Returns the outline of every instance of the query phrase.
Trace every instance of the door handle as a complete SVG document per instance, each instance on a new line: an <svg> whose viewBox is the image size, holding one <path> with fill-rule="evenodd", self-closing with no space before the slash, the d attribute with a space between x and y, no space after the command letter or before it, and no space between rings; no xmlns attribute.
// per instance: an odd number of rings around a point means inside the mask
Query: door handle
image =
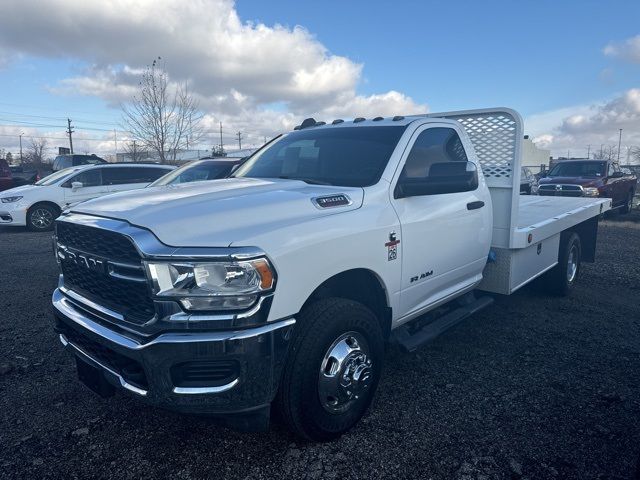
<svg viewBox="0 0 640 480"><path fill-rule="evenodd" d="M469 210L473 210L481 208L486 204L482 201L475 201L467 204L467 209Z"/></svg>

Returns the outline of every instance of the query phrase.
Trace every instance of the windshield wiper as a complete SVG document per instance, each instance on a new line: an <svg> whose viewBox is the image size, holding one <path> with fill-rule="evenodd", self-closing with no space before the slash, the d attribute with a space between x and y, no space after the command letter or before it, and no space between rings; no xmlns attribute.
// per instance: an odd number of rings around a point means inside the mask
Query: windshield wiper
<svg viewBox="0 0 640 480"><path fill-rule="evenodd" d="M277 178L281 179L285 179L296 180L302 181L308 184L315 185L332 185L331 183L310 178L299 177L295 177L283 175L284 176L278 176Z"/></svg>

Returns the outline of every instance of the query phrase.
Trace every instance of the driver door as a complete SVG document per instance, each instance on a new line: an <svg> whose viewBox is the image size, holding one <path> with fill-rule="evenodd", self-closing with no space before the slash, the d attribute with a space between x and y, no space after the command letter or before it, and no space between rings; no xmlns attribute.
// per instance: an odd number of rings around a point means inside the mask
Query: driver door
<svg viewBox="0 0 640 480"><path fill-rule="evenodd" d="M429 123L416 131L406 151L404 164L395 181L391 200L401 223L402 271L400 309L400 321L407 319L459 291L471 286L480 280L489 250L492 227L491 203L482 175L474 164L468 161L464 144L458 131L450 124ZM474 172L476 176L474 181L457 188L456 178L466 178ZM429 188L421 192L421 185ZM402 185L409 185L412 190L406 189Z"/></svg>
<svg viewBox="0 0 640 480"><path fill-rule="evenodd" d="M65 207L69 207L81 202L109 193L108 188L102 185L102 169L98 168L95 168L78 173L70 179L64 182L62 186L64 189L64 197ZM81 183L83 186L73 186L74 183Z"/></svg>

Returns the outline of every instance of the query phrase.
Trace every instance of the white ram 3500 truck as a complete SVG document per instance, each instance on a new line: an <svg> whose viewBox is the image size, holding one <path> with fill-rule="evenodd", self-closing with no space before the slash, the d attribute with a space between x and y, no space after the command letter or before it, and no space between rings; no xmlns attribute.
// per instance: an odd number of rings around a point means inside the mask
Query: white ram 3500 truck
<svg viewBox="0 0 640 480"><path fill-rule="evenodd" d="M76 356L79 378L97 393L108 395L118 388L156 405L181 411L219 416L242 428L265 428L273 402L294 432L308 439L327 440L351 429L369 406L382 372L385 341L392 339L412 350L490 302L480 291L509 294L543 273L552 293L566 294L579 276L581 261L594 261L598 219L610 206L610 199L519 196L522 120L516 112L504 108L389 118L338 120L329 125L309 119L256 152L230 179L151 188L81 203L58 219L54 238L62 275L53 296L57 332L63 345Z"/></svg>

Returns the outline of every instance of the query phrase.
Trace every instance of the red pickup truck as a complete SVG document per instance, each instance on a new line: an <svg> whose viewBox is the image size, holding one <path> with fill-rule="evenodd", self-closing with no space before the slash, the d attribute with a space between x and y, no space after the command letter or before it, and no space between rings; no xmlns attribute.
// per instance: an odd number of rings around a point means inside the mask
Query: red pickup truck
<svg viewBox="0 0 640 480"><path fill-rule="evenodd" d="M587 196L612 198L612 208L619 208L622 213L627 213L631 210L638 180L635 175L623 172L617 163L604 160L567 160L556 164L545 176L539 180L538 194L549 196L567 196L572 197Z"/></svg>

